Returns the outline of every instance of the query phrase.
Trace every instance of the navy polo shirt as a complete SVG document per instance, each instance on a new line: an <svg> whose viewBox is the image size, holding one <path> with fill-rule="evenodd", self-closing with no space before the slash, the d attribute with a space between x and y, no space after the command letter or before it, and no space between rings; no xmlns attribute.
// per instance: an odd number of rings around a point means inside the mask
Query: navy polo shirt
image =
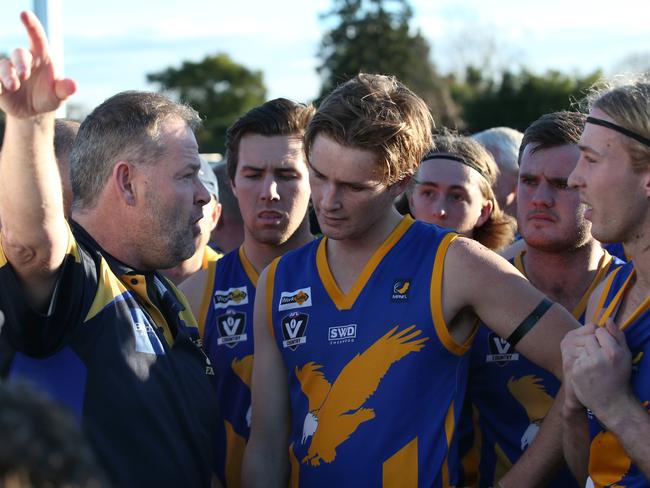
<svg viewBox="0 0 650 488"><path fill-rule="evenodd" d="M166 279L157 273L137 271L120 262L104 251L81 226L73 222L68 247L47 315L35 312L26 302L16 276L0 248L0 307L6 316L3 337L15 352L9 364L9 377L30 381L69 408L79 421L98 458L115 486L197 487L210 485L214 443L218 425L217 403L212 383L213 370L201 348L197 324L183 295Z"/></svg>

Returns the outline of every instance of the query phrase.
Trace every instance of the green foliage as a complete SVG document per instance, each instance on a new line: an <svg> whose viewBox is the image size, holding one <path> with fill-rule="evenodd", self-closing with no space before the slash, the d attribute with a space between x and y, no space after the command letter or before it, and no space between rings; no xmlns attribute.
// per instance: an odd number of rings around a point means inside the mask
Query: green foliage
<svg viewBox="0 0 650 488"><path fill-rule="evenodd" d="M334 0L333 9L323 15L323 20L333 19L335 25L324 34L318 53L321 63L317 70L323 80L319 99L324 98L335 87L360 72L380 73L394 75L425 100L431 109L435 119L449 125L457 125L456 108L448 92L446 84L437 74L430 55L430 47L426 39L417 31L413 32L410 25L413 13L407 0Z"/></svg>
<svg viewBox="0 0 650 488"><path fill-rule="evenodd" d="M469 65L467 68L464 83L451 80L452 96L463 107L462 116L466 122L468 131L474 132L497 126L507 126L524 131L530 123L542 115L554 111L572 109L572 103L582 99L587 89L601 77L601 72L597 71L586 76L570 76L555 70L551 70L542 75L535 74L525 69L516 74L506 70L502 74L500 80L483 79L479 70Z"/></svg>
<svg viewBox="0 0 650 488"><path fill-rule="evenodd" d="M198 62L184 61L180 68L170 67L160 72L148 74L147 80L158 84L163 91L195 108L204 119L203 127L197 132L197 138L201 152L224 152L225 134L228 127L240 116L252 108L264 102L266 98L266 89L261 71L252 71L234 61L226 54L211 55Z"/></svg>

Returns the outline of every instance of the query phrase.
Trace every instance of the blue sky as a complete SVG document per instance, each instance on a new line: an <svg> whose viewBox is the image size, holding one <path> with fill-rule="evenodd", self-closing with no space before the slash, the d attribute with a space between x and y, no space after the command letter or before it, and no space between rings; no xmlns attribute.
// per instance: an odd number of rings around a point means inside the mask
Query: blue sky
<svg viewBox="0 0 650 488"><path fill-rule="evenodd" d="M146 81L145 75L188 60L198 61L208 54L225 51L241 64L263 71L270 98L280 96L306 101L316 96L319 85L316 52L325 24L318 16L330 7L330 0L277 0L273 2L257 0L183 0L83 2L79 0L61 0L65 53L65 73L80 84L72 103L91 108L116 92L127 89L154 89ZM650 66L650 32L647 27L648 4L646 0L590 1L544 0L504 0L489 2L478 0L413 0L414 24L433 44L433 57L441 72L455 71L468 62L484 62L486 69L526 66L538 71L554 68L573 73L587 73L599 67L611 75L620 69L620 63L629 55L645 55ZM27 43L18 17L20 10L32 8L32 0L10 0L2 3L0 52L8 52Z"/></svg>

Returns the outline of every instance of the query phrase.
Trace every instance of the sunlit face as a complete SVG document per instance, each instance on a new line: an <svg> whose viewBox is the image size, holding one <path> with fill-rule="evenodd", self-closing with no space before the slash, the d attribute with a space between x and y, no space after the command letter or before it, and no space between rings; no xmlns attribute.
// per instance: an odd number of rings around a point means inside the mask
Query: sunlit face
<svg viewBox="0 0 650 488"><path fill-rule="evenodd" d="M325 135L318 134L313 142L309 159L309 173L314 208L322 233L332 239L342 241L353 241L362 239L371 234L374 227L391 212L393 199L399 194L395 187L388 187L383 182L383 174L376 155L370 151L341 145Z"/></svg>
<svg viewBox="0 0 650 488"><path fill-rule="evenodd" d="M650 211L647 191L644 186L648 181L650 169L640 172L634 172L631 165L630 158L622 140L625 136L605 127L587 123L579 143L580 157L576 166L569 178L569 184L578 188L581 202L586 204L585 218L592 222L592 235L602 242L630 242L637 239L641 232L647 232ZM603 111L595 108L590 112L590 116L614 123L617 123Z"/></svg>
<svg viewBox="0 0 650 488"><path fill-rule="evenodd" d="M480 186L482 176L475 170L457 161L444 159L423 160L417 173L415 186L409 196L409 201L411 212L416 219L454 230L471 238L474 229L481 226L489 217L491 210L491 205L483 195Z"/></svg>
<svg viewBox="0 0 650 488"><path fill-rule="evenodd" d="M199 221L203 216L202 208L210 199L209 193L198 177L200 162L196 140L192 131L185 123L176 118L163 123L161 129L161 143L164 148L161 158L150 164L140 164L140 170L145 174L144 183L144 196L142 208L138 210L141 215L139 230L146 238L147 248L142 251L147 268L162 269L173 267L194 254L195 248L195 239L201 232Z"/></svg>
<svg viewBox="0 0 650 488"><path fill-rule="evenodd" d="M232 187L238 202L245 229L245 238L272 245L281 245L288 241L304 221L307 211L310 194L307 168L304 158L302 140L301 136L264 136L256 134L249 134L242 137L239 144L238 162Z"/></svg>
<svg viewBox="0 0 650 488"><path fill-rule="evenodd" d="M529 144L524 149L520 161L519 181L517 191L517 217L519 231L526 242L532 247L555 252L580 247L590 238L590 223L584 219L584 206L580 202L578 190L568 186L568 178L575 167L580 152L576 145L570 144L536 150L535 144Z"/></svg>

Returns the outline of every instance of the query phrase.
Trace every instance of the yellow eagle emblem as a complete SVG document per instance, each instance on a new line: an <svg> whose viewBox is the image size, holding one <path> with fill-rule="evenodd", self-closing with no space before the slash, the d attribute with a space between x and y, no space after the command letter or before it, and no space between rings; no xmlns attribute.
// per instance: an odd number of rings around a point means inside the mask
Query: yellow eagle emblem
<svg viewBox="0 0 650 488"><path fill-rule="evenodd" d="M295 373L309 402L309 411L304 420L302 443L313 437L307 454L302 460L302 464L320 465L321 460L329 464L336 458L336 448L353 434L361 423L371 420L376 416L372 408L362 408L365 403L376 391L381 381L392 365L407 355L421 350L429 337L419 337L422 332L413 325L397 332L397 326L380 338L365 351L353 357L341 371L332 385L320 370L324 367L313 362L306 363L302 368L295 367Z"/></svg>

